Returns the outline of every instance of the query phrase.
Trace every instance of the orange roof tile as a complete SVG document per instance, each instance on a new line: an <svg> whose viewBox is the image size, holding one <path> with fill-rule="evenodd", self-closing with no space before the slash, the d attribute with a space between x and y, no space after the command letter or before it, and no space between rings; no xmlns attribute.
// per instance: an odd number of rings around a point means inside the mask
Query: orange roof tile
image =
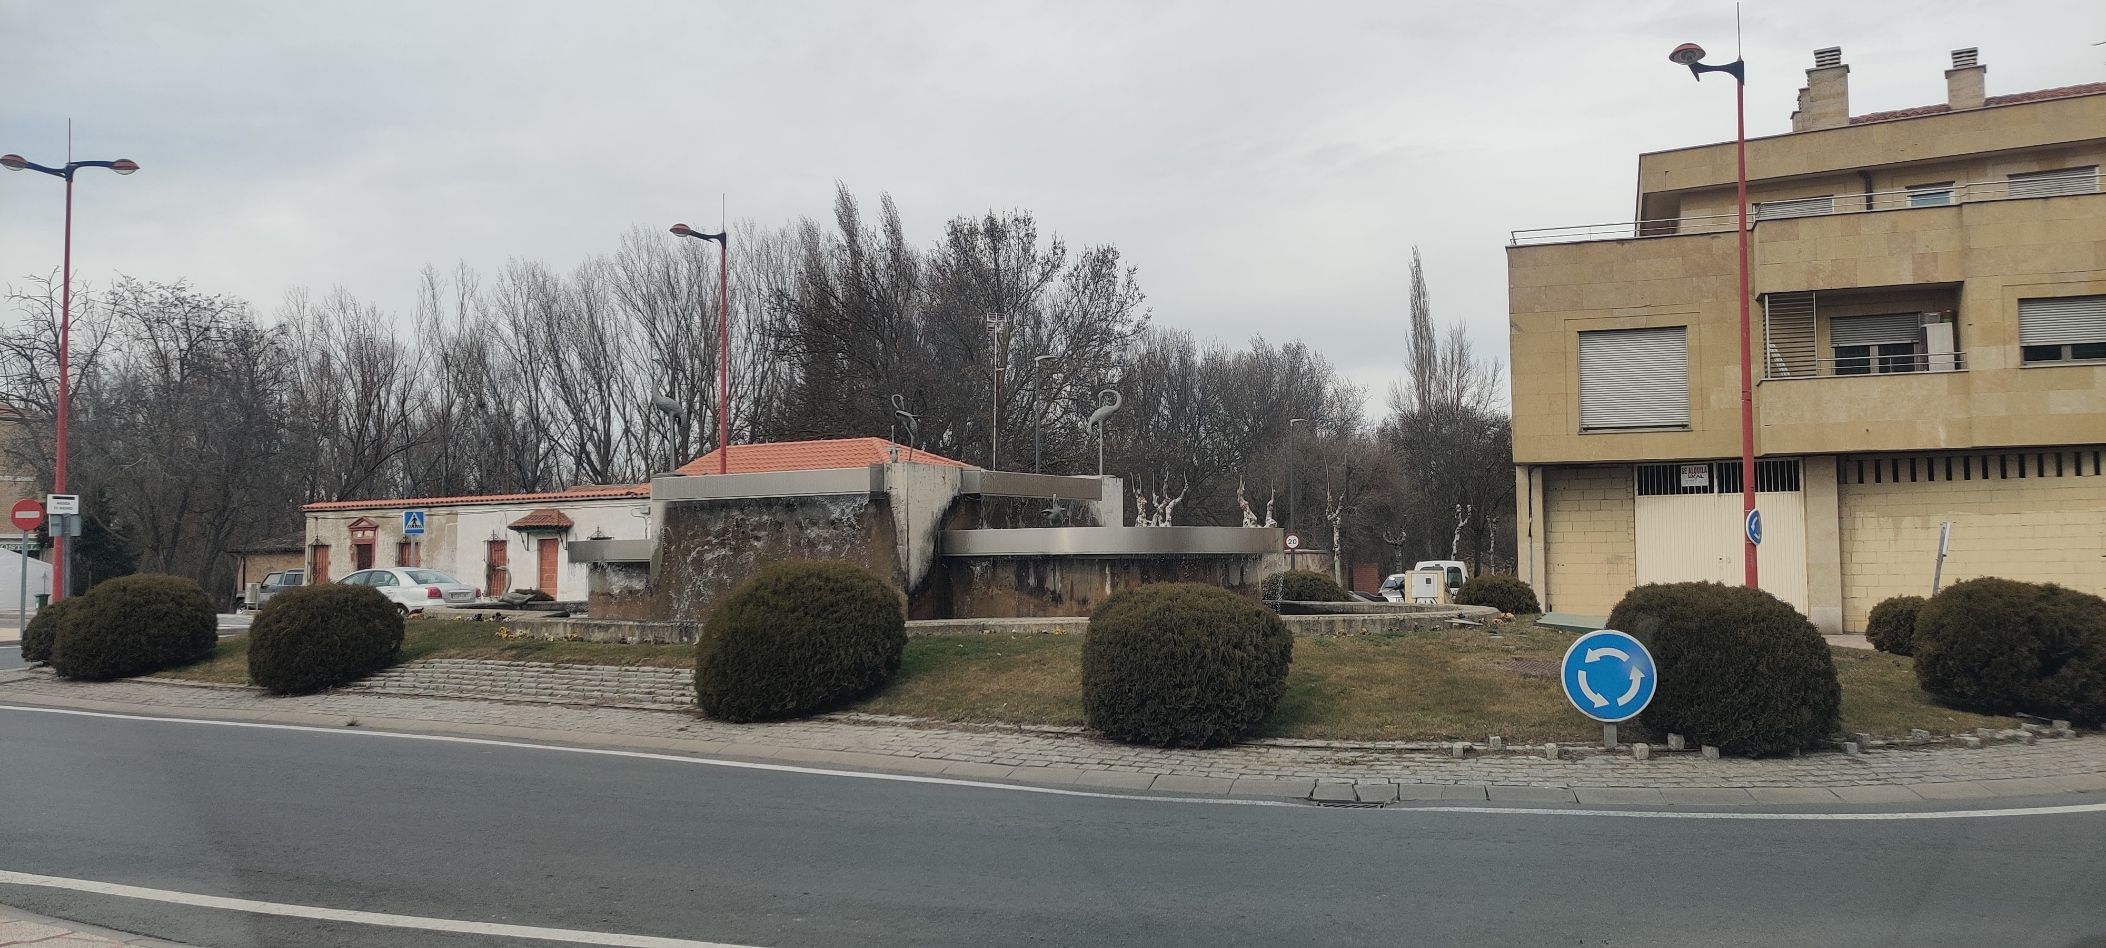
<svg viewBox="0 0 2106 948"><path fill-rule="evenodd" d="M540 508L509 524L509 529L517 530L540 529L550 529L567 530L574 526L574 521L559 510L552 508Z"/></svg>
<svg viewBox="0 0 2106 948"><path fill-rule="evenodd" d="M2079 96L2106 92L2106 82L2091 83L1986 97L1984 106L1989 107ZM1872 113L1850 117L1850 124L1864 124L1941 114L1952 111L1949 104L1937 104Z"/></svg>
<svg viewBox="0 0 2106 948"><path fill-rule="evenodd" d="M301 508L307 512L342 510L409 508L531 502L634 498L649 497L649 485L593 486L572 488L564 491L387 499L352 500L310 503Z"/></svg>
<svg viewBox="0 0 2106 948"><path fill-rule="evenodd" d="M965 468L970 466L956 460L873 437L731 445L727 472L735 474L864 467L891 462L891 451L897 449L901 462L906 462ZM712 451L676 469L683 475L719 474L719 451Z"/></svg>

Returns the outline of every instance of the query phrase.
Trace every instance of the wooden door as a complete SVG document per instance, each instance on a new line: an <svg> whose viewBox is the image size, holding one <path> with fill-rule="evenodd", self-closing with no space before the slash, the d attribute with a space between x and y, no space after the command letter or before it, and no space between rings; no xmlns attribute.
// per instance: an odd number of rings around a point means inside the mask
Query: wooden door
<svg viewBox="0 0 2106 948"><path fill-rule="evenodd" d="M317 585L329 582L330 558L330 547L325 544L317 544L312 549L312 567L309 582Z"/></svg>
<svg viewBox="0 0 2106 948"><path fill-rule="evenodd" d="M486 543L486 572L485 595L492 597L500 596L511 588L508 566L508 545L506 540L493 540Z"/></svg>
<svg viewBox="0 0 2106 948"><path fill-rule="evenodd" d="M404 539L397 542L396 565L406 567L419 565L413 562L413 545L410 540Z"/></svg>
<svg viewBox="0 0 2106 948"><path fill-rule="evenodd" d="M558 538L542 538L537 541L538 563L538 588L552 596L556 596L557 576Z"/></svg>
<svg viewBox="0 0 2106 948"><path fill-rule="evenodd" d="M374 546L372 542L354 543L354 570L365 570L375 568Z"/></svg>

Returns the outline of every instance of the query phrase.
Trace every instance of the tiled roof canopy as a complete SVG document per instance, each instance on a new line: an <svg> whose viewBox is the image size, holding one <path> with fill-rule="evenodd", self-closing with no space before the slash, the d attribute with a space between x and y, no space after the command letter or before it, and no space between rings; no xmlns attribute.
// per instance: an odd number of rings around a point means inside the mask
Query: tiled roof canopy
<svg viewBox="0 0 2106 948"><path fill-rule="evenodd" d="M551 508L540 508L509 524L511 530L525 530L542 529L569 530L574 524L570 518L559 510Z"/></svg>
<svg viewBox="0 0 2106 948"><path fill-rule="evenodd" d="M969 466L953 459L896 444L881 438L856 438L731 445L727 472L733 474L852 468L888 463L892 460L891 451L898 450L899 461L964 468ZM713 451L680 467L676 473L684 475L707 475L719 473L719 451Z"/></svg>
<svg viewBox="0 0 2106 948"><path fill-rule="evenodd" d="M593 485L561 491L503 494L471 495L395 499L351 500L313 503L303 506L302 510L307 512L339 510L410 508L529 502L637 498L649 497L648 485L611 486Z"/></svg>
<svg viewBox="0 0 2106 948"><path fill-rule="evenodd" d="M1990 107L2102 93L2106 93L2106 81L1986 97L1983 107ZM1950 104L1936 104L1903 109L1871 113L1850 117L1850 124L1864 124L1941 114L1952 111Z"/></svg>

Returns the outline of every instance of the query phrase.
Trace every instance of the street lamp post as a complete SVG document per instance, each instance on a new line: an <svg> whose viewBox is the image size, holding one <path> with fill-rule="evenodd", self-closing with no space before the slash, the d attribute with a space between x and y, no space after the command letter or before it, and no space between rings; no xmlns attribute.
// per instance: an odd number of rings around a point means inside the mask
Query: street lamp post
<svg viewBox="0 0 2106 948"><path fill-rule="evenodd" d="M1738 313L1741 443L1741 474L1743 501L1743 525L1747 524L1756 510L1750 297L1750 266L1745 119L1745 80L1744 61L1739 58L1722 66L1701 63L1706 51L1695 43L1683 43L1670 52L1669 61L1688 67L1698 81L1707 72L1725 72L1735 80L1737 184ZM1745 586L1758 587L1758 550L1755 540L1743 529Z"/></svg>
<svg viewBox="0 0 2106 948"><path fill-rule="evenodd" d="M82 168L106 168L120 175L129 175L140 167L130 159L83 161L71 161L60 167L50 167L30 162L16 154L0 155L0 167L12 171L31 170L62 178L65 183L64 246L62 254L62 303L58 334L54 477L53 494L64 494L67 488L68 450L70 327L72 200L75 172ZM51 601L56 602L65 598L67 575L68 547L63 531L55 531Z"/></svg>
<svg viewBox="0 0 2106 948"><path fill-rule="evenodd" d="M669 229L673 234L717 242L720 246L719 313L719 357L718 451L720 459L720 474L728 474L731 403L730 398L730 383L729 330L731 315L728 305L728 226L722 231L713 234L697 231L682 222Z"/></svg>
<svg viewBox="0 0 2106 948"><path fill-rule="evenodd" d="M1057 359L1055 354L1042 354L1034 358L1034 369L1033 378L1035 411L1034 424L1034 473L1042 473L1042 435L1045 411L1041 402L1043 396L1041 379L1047 362Z"/></svg>
<svg viewBox="0 0 2106 948"><path fill-rule="evenodd" d="M1002 337L1009 329L1009 322L1006 316L996 313L985 315L985 321L991 337L993 380L990 437L990 470L999 470L999 428L1001 416L1001 385L1005 367L1001 345Z"/></svg>
<svg viewBox="0 0 2106 948"><path fill-rule="evenodd" d="M1290 487L1289 534L1298 536L1299 465L1300 461L1299 440L1297 433L1297 426L1309 423L1309 418L1290 418L1288 422L1289 430L1289 473Z"/></svg>

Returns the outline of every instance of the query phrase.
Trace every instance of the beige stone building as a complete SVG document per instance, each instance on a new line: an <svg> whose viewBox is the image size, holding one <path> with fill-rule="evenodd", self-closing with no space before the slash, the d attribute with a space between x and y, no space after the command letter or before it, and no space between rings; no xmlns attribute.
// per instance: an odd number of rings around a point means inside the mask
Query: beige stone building
<svg viewBox="0 0 2106 948"><path fill-rule="evenodd" d="M1954 51L1946 104L1852 116L1840 50L1818 50L1789 133L1748 141L1758 506L1767 527L1759 557L1762 585L1830 631L1860 631L1869 608L1888 596L1930 592L1942 523L1953 523L1944 582L1992 574L2106 593L2106 199L2098 173L2106 161L2106 82L1990 97L1974 49ZM1634 222L1516 232L1508 254L1519 567L1552 610L1601 616L1635 583L1742 579L1734 144L1729 142L1640 155Z"/></svg>

